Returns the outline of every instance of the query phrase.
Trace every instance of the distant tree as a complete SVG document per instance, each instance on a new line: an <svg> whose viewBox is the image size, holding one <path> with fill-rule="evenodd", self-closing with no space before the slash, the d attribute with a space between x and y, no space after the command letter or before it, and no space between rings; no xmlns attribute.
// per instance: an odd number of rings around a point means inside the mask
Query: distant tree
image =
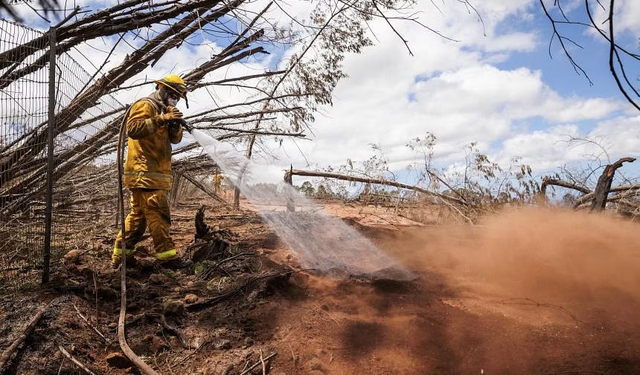
<svg viewBox="0 0 640 375"><path fill-rule="evenodd" d="M316 191L312 184L308 181L304 181L302 185L300 187L296 187L296 189L300 191L302 193L307 197L311 197L315 196L316 192Z"/></svg>
<svg viewBox="0 0 640 375"><path fill-rule="evenodd" d="M321 199L330 199L334 198L334 195L330 187L323 184L320 184L317 189L315 196L316 198Z"/></svg>

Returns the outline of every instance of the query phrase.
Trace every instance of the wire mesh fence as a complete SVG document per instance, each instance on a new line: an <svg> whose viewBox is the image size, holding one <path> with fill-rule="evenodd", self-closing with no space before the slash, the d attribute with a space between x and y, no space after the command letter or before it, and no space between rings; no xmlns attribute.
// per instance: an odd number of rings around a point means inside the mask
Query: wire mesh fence
<svg viewBox="0 0 640 375"><path fill-rule="evenodd" d="M49 74L46 66L18 79L13 79L10 73L22 70L36 63L48 50L48 40L44 39L40 42L26 47L28 52L35 52L21 61L8 61L3 59L0 80L3 88L0 92L0 209L3 213L0 229L0 282L4 284L6 291L25 283L25 273L32 275L33 281L39 281L34 271L42 268L45 226L44 210L39 209L36 199L27 199L38 195L38 186L25 184L31 175L24 169L28 161L33 163L44 158L46 150L46 138L40 137L35 146L42 151L32 154L26 141L33 132L42 133L46 127L48 119L48 89ZM3 52L18 48L42 35L41 32L7 21L0 21L0 50ZM21 197L24 202L15 209L15 213L5 212L8 207L13 206Z"/></svg>
<svg viewBox="0 0 640 375"><path fill-rule="evenodd" d="M84 249L94 245L85 243L88 234L101 232L114 223L116 198L113 193L116 181L114 140L117 136L119 120L126 107L109 95L104 96L96 103L89 103L81 107L71 105L74 100L94 79L68 52L56 55L51 80L48 60L51 29L48 34L7 20L0 20L0 168L0 284L4 292L38 284L48 267L44 251L49 251L53 270L63 254L72 249ZM47 212L51 213L51 226L50 239L46 238L47 226ZM47 174L51 182L53 196L47 199ZM54 90L51 111L49 105L49 88ZM47 144L49 134L54 142L50 153Z"/></svg>

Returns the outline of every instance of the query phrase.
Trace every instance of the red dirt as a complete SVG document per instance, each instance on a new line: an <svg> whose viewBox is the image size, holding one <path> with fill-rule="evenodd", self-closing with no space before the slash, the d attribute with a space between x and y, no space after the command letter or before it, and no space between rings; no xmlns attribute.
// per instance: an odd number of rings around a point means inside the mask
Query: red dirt
<svg viewBox="0 0 640 375"><path fill-rule="evenodd" d="M345 219L417 274L418 279L407 283L389 280L334 279L297 271L287 281L248 290L237 299L202 310L173 313L164 309L170 323L181 329L187 339L205 343L198 351L181 349L176 339L153 322L132 324L127 336L132 348L163 374L242 374L245 364L256 364L253 374L308 375L391 374L395 375L450 374L640 374L640 272L640 232L636 224L611 217L542 209L516 209L488 217L478 226L460 225L410 226L410 221L383 211L370 212L340 204L330 204L328 211ZM53 341L75 346L75 355L97 373L122 374L127 371L108 364L105 357L119 348L105 346L77 317L71 302L95 320L92 284L75 293L39 325L6 373L34 374L83 374L68 362L64 362ZM232 277L215 276L212 291L192 277L178 274L150 277L158 271L132 271L129 313L133 315L158 307L158 301L177 300L192 292L201 298L218 293ZM252 264L233 266L251 268L238 275L283 269L278 263L295 268L295 259L256 217L232 218L207 219L209 225L231 230L239 239L239 247L254 249L259 258ZM39 304L33 295L0 304L1 334L13 338L26 319L24 314ZM117 288L118 276L101 265L108 261L108 244L99 256L81 260L79 270L64 275L72 280L95 270L99 283ZM116 320L119 300L108 288L99 289L101 318L99 328L113 339L116 331L107 327ZM175 213L176 242L186 244L193 235L194 206L186 206ZM278 353L263 366L260 359ZM0 342L1 349L8 347L9 339ZM218 208L211 215L224 213Z"/></svg>
<svg viewBox="0 0 640 375"><path fill-rule="evenodd" d="M308 276L299 282L307 289L307 299L289 302L272 314L278 316L277 345L281 353L289 347L300 359L301 366L283 366L283 373L306 373L314 367L328 374L640 374L640 274L637 269L640 258L640 235L637 224L602 216L538 209L523 209L506 212L487 218L479 226L381 227L364 229L378 244L421 276L418 281L410 283L331 281Z"/></svg>

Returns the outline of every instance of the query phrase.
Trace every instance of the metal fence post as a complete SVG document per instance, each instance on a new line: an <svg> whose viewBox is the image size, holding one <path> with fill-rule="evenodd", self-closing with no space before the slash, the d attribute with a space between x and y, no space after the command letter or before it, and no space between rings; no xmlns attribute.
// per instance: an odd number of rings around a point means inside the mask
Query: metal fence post
<svg viewBox="0 0 640 375"><path fill-rule="evenodd" d="M45 230L42 279L43 284L49 282L52 229L53 193L54 152L53 147L54 147L55 117L55 81L56 59L56 28L49 28L49 56L48 109L48 126L47 161L46 205L45 210Z"/></svg>

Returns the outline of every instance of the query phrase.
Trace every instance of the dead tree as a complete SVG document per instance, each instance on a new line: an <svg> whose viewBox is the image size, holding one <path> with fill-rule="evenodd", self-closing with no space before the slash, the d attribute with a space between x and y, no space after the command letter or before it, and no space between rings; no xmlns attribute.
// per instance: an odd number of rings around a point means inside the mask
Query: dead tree
<svg viewBox="0 0 640 375"><path fill-rule="evenodd" d="M540 193L543 197L546 196L547 187L551 185L558 186L571 189L576 190L583 193L583 194L587 194L591 192L588 188L579 185L548 177L544 177L542 181Z"/></svg>
<svg viewBox="0 0 640 375"><path fill-rule="evenodd" d="M587 187L554 178L545 177L542 182L540 193L545 200L548 186L557 186L575 190L584 194L576 200L574 204L574 208L581 208L586 204L590 202L590 211L601 211L605 209L607 202L622 200L627 195L617 195L613 197L608 196L611 193L617 193L628 194L640 190L640 185L632 185L612 187L615 171L619 168L626 162L633 162L636 158L624 157L614 163L606 165L603 172L599 178L594 191Z"/></svg>
<svg viewBox="0 0 640 375"><path fill-rule="evenodd" d="M372 42L367 38L366 23L375 18L383 19L395 31L392 24L401 19L417 23L417 17L405 15L405 2L397 0L387 1L347 2L336 0L318 2L314 14L324 17L311 17L311 23L302 27L309 33L300 35L269 21L265 14L273 3L269 3L257 14L251 8L248 0L200 0L185 2L151 2L144 0L127 0L108 8L91 13L74 13L62 24L55 27L57 44L55 52L59 56L82 44L100 38L118 35L127 42L125 36L145 42L141 47L131 52L121 64L105 73L101 72L103 64L83 89L72 95L73 99L56 113L54 135L57 139L66 132L94 127L99 129L88 132L89 136L71 149L55 150L56 182L72 174L80 166L92 162L97 155L112 154L116 144L117 130L126 106L85 119L80 118L109 94L151 82L127 86L123 84L158 62L168 50L190 43L195 33L210 32L225 33L230 43L202 64L183 74L190 90L202 89L207 90L211 87L233 87L249 91L246 99L221 105L216 104L198 113L187 116L188 121L197 128L208 129L221 141L245 136L248 140L247 157L251 156L258 137L303 137L313 119L313 113L319 105L331 104L332 89L344 75L341 64L346 53L357 53ZM9 145L3 145L0 154L0 215L7 216L43 192L46 160L43 154L47 134L46 123L42 123ZM50 34L44 33L32 40L0 53L0 89L10 88L11 84L48 65L47 52L41 47ZM207 82L206 78L209 73L266 52L270 43L301 44L300 52L293 55L285 69L272 71L267 69L249 74ZM237 32L217 23L220 17L242 18L238 24L247 25ZM153 27L161 27L160 31L153 35ZM20 188L27 186L29 194Z"/></svg>
<svg viewBox="0 0 640 375"><path fill-rule="evenodd" d="M591 206L591 211L601 211L605 209L614 176L616 170L621 167L624 162L631 162L635 161L635 158L625 157L612 164L606 166L602 174L598 180L594 193L594 197Z"/></svg>
<svg viewBox="0 0 640 375"><path fill-rule="evenodd" d="M305 27L310 33L309 41L305 42L301 51L294 55L283 74L279 75L269 90L269 99L264 102L260 115L255 120L253 130L257 131L264 126L266 116L278 96L277 92L283 92L287 95L301 96L304 100L306 110L295 113L291 119L296 130L308 123L312 113L318 105L332 104L332 93L338 81L346 76L342 69L342 63L346 51L359 54L363 48L372 44L365 30L370 27L369 22L375 19L383 20L402 41L410 54L413 55L406 39L398 33L393 23L399 21L417 22L428 30L444 38L450 39L419 22L414 16L407 16L405 12L407 3L400 0L372 0L364 2L356 1L330 0L319 2L314 13L323 14L323 17L311 17L312 23ZM234 195L234 207L239 207L240 186L247 167L240 170ZM245 153L246 159L251 159L257 138L254 134L248 138ZM314 51L317 45L321 45L324 52L317 57L308 58L307 54Z"/></svg>

